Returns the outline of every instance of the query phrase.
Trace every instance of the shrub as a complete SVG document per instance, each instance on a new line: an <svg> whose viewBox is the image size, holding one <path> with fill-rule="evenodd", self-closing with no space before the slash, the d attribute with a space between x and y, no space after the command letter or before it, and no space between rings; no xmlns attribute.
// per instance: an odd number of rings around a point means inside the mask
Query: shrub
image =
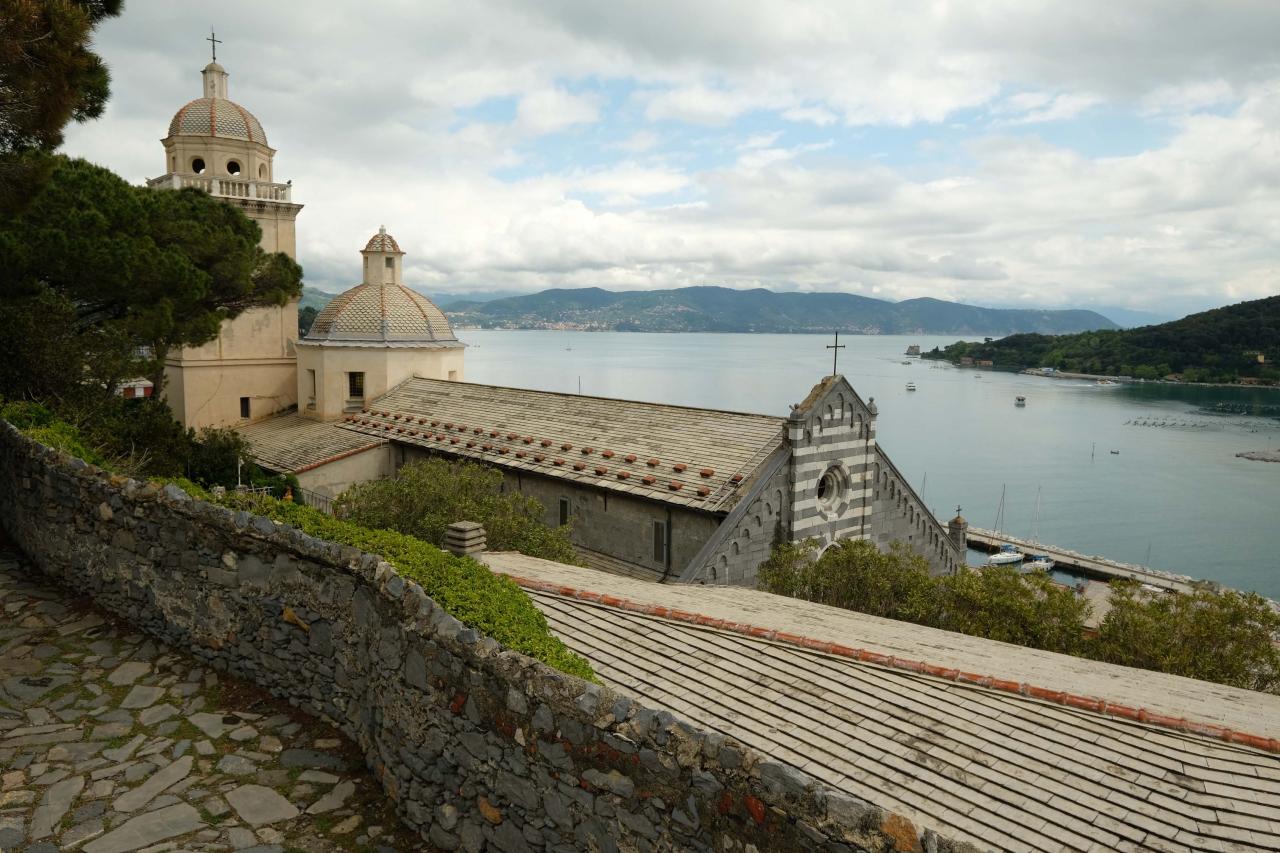
<svg viewBox="0 0 1280 853"><path fill-rule="evenodd" d="M438 458L429 458L402 466L396 478L357 484L342 495L338 502L339 514L367 527L392 529L442 547L447 526L463 520L479 522L485 529L490 550L511 550L554 561L575 564L580 562L568 538L568 527L549 527L542 523L544 509L537 500L514 492L503 492L503 474L495 468L471 462L452 462Z"/></svg>
<svg viewBox="0 0 1280 853"><path fill-rule="evenodd" d="M1084 644L1085 621L1090 611L1089 602L1075 595L1074 591L1054 584L1045 572L1023 574L1014 566L992 566L976 571L964 571L934 579L932 610L927 614L926 623L944 629L1061 653L1079 654Z"/></svg>
<svg viewBox="0 0 1280 853"><path fill-rule="evenodd" d="M595 681L591 666L550 632L545 618L522 589L509 578L496 574L475 560L455 556L410 535L388 530L371 529L348 520L336 519L310 507L265 497L229 494L222 502L261 514L296 527L317 538L348 545L382 557L404 577L416 581L433 600L460 621L512 649L520 651L566 673Z"/></svg>
<svg viewBox="0 0 1280 853"><path fill-rule="evenodd" d="M940 577L931 576L927 560L898 542L884 553L868 540L844 540L836 542L818 558L813 540L802 543L778 545L760 571L761 588L773 592L884 617L1021 645L1075 654L1083 645L1084 622L1090 606L1068 590L1055 586L1043 572L1024 576L1012 567L998 567Z"/></svg>
<svg viewBox="0 0 1280 853"><path fill-rule="evenodd" d="M1090 655L1100 660L1175 674L1254 690L1276 692L1280 689L1280 652L1274 643L1280 634L1280 618L1269 601L1256 594L1231 591L1216 592L1206 585L1189 594L1149 592L1132 580L1112 581L1111 609L1102 622Z"/></svg>
<svg viewBox="0 0 1280 853"><path fill-rule="evenodd" d="M816 554L816 540L776 545L770 558L760 569L761 588L776 593L889 618L910 621L921 621L927 609L932 581L926 560L897 543L887 553L879 551L871 541L850 539L836 542L818 558Z"/></svg>
<svg viewBox="0 0 1280 853"><path fill-rule="evenodd" d="M28 402L10 402L0 405L0 417L12 424L33 439L45 445L103 468L113 467L103 454L86 443L77 427L56 417L52 411L38 403Z"/></svg>

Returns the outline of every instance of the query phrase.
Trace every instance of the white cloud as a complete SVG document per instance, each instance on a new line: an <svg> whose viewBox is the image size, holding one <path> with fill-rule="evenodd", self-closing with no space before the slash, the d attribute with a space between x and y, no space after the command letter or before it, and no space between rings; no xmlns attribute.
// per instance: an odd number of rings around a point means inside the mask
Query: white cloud
<svg viewBox="0 0 1280 853"><path fill-rule="evenodd" d="M1080 93L1065 93L1052 96L1040 92L1015 94L994 107L992 112L1010 114L1002 123L1012 125L1041 123L1073 119L1089 109L1103 103L1103 99L1095 95Z"/></svg>
<svg viewBox="0 0 1280 853"><path fill-rule="evenodd" d="M650 121L671 120L706 125L723 125L752 109L755 100L744 92L710 88L700 84L649 94L645 114Z"/></svg>
<svg viewBox="0 0 1280 853"><path fill-rule="evenodd" d="M533 92L522 97L517 107L516 124L522 130L532 135L542 135L559 131L577 124L594 123L599 117L599 101L594 96L573 94L557 88Z"/></svg>
<svg viewBox="0 0 1280 853"><path fill-rule="evenodd" d="M634 154L646 152L657 146L660 140L656 133L645 130L635 132L625 139L616 143L613 143L611 147Z"/></svg>
<svg viewBox="0 0 1280 853"><path fill-rule="evenodd" d="M1200 305L1276 290L1274 248L1280 240L1280 75L1273 55L1280 3L1179 0L1056 3L1018 0L912 7L817 0L808 3L653 0L643 5L489 0L466 4L393 0L379 15L362 15L346 6L226 0L224 17L254 23L226 31L219 58L231 73L231 96L258 114L277 153L277 176L294 179L294 196L306 205L298 221L300 258L311 282L336 288L355 283L360 245L384 221L407 250L409 272L431 287L452 290L586 285L649 287L702 283L861 290L895 298L925 295L993 303ZM96 41L112 69L115 92L105 118L70 130L68 148L138 181L164 171L159 139L175 109L198 94L205 32L180 3L131 0L121 17L104 25ZM1046 122L1087 122L1096 106L1160 124L1133 155L1095 156L1028 136ZM815 144L787 145L819 129L836 142L818 155ZM997 121L1001 135L986 135L967 109ZM732 123L749 116L750 138L736 138ZM865 150L896 154L876 164ZM876 133L905 126L923 134Z"/></svg>
<svg viewBox="0 0 1280 853"><path fill-rule="evenodd" d="M838 119L837 115L824 107L816 106L803 106L789 108L782 111L781 116L786 120L799 123L808 122L823 127L834 124Z"/></svg>

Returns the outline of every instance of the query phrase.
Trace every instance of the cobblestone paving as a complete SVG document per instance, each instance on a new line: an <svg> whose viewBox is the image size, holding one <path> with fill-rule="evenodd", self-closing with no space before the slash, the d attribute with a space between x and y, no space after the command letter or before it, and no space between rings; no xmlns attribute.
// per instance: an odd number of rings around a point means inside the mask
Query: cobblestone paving
<svg viewBox="0 0 1280 853"><path fill-rule="evenodd" d="M53 585L0 542L0 851L119 853L127 851L388 851L422 849L398 822L379 786L361 766L359 751L332 728L273 699L256 688L202 666L198 660L162 646Z"/></svg>

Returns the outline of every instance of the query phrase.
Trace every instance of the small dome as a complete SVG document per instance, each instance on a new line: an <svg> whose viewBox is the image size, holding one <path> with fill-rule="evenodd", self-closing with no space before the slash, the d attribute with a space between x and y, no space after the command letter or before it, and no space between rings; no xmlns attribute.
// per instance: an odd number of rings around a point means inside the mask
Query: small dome
<svg viewBox="0 0 1280 853"><path fill-rule="evenodd" d="M419 344L442 343L457 343L457 339L444 313L427 298L401 285L389 284L361 284L343 293L327 305L318 315L304 340L313 341Z"/></svg>
<svg viewBox="0 0 1280 853"><path fill-rule="evenodd" d="M247 110L235 102L226 99L205 97L194 100L184 106L174 115L169 127L169 135L195 135L237 139L267 145L267 138L259 121Z"/></svg>
<svg viewBox="0 0 1280 853"><path fill-rule="evenodd" d="M373 235L367 243L364 252L397 253L401 253L401 250L396 241L392 236L386 233L385 228L380 228L379 232Z"/></svg>

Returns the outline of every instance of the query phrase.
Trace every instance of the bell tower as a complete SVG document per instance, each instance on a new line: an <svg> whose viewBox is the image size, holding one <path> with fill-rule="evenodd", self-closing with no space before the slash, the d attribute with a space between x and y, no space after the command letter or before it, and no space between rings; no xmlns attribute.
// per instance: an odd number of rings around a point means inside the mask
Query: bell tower
<svg viewBox="0 0 1280 853"><path fill-rule="evenodd" d="M263 126L251 112L229 98L228 72L217 62L215 57L202 71L203 95L178 109L163 140L167 173L146 183L157 190L196 188L237 207L262 228L261 247L268 252L281 252L296 260L295 220L303 206L292 201L292 184L274 181L274 149L269 147ZM297 404L296 355L298 301L284 305L255 308L223 323L218 338L206 345L183 349L167 360L165 396L179 421L191 428L234 426L263 418Z"/></svg>

